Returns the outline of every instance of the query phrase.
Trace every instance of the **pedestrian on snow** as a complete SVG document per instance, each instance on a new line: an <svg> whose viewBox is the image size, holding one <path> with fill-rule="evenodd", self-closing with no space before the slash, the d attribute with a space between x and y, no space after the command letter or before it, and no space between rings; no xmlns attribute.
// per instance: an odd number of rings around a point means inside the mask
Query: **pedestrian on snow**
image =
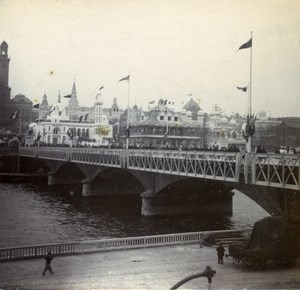
<svg viewBox="0 0 300 290"><path fill-rule="evenodd" d="M219 264L223 264L223 259L225 251L225 249L222 244L222 242L217 248L218 261Z"/></svg>
<svg viewBox="0 0 300 290"><path fill-rule="evenodd" d="M43 272L42 275L43 277L48 270L51 274L55 273L52 271L51 264L52 259L53 261L53 256L51 255L51 251L48 251L48 253L45 257L45 267Z"/></svg>

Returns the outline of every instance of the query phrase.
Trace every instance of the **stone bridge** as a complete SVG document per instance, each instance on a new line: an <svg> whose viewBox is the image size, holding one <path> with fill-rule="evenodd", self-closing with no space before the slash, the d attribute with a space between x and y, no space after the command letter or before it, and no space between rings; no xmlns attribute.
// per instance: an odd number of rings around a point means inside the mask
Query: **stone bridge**
<svg viewBox="0 0 300 290"><path fill-rule="evenodd" d="M193 213L201 211L216 212L232 212L232 189L236 188L248 196L272 215L284 215L293 221L300 221L299 215L300 209L300 155L264 154L250 153L246 154L226 152L166 150L134 150L90 148L44 147L21 147L18 154L23 157L42 159L50 169L48 176L48 185L75 183L82 183L82 196L88 196L100 194L128 194L136 191L141 195L142 201L141 211L143 215L155 215L179 213ZM189 198L183 200L184 196Z"/></svg>

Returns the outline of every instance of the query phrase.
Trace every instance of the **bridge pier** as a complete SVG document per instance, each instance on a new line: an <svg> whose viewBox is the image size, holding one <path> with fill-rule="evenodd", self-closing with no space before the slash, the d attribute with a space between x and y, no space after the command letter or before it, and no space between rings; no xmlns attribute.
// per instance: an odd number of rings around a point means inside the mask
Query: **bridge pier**
<svg viewBox="0 0 300 290"><path fill-rule="evenodd" d="M51 172L49 172L48 175L48 186L50 186L60 184L58 180L57 176L55 176L55 173Z"/></svg>
<svg viewBox="0 0 300 290"><path fill-rule="evenodd" d="M287 221L291 224L297 224L300 228L300 195L295 191L286 191L284 197L284 204L285 214Z"/></svg>
<svg viewBox="0 0 300 290"><path fill-rule="evenodd" d="M82 185L82 196L85 197L91 196L95 195L94 190L93 192L92 181L89 179L91 178L87 178L81 181Z"/></svg>
<svg viewBox="0 0 300 290"><path fill-rule="evenodd" d="M232 215L232 197L234 194L230 189L215 190L208 192L205 185L197 189L190 187L185 184L187 186L185 191L180 188L169 188L157 194L154 189L151 188L141 193L141 216L153 216L176 215L201 215L205 214L228 215Z"/></svg>

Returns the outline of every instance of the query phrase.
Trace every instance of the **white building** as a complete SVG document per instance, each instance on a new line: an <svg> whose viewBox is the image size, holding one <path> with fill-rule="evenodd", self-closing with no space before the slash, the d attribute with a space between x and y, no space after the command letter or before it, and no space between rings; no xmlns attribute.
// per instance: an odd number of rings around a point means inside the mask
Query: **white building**
<svg viewBox="0 0 300 290"><path fill-rule="evenodd" d="M35 125L35 136L40 142L44 142L50 144L64 144L73 146L78 145L108 145L112 137L112 126L110 125L106 116L103 112L103 104L100 93L96 97L93 114L91 113L87 113L79 116L79 120L73 120L72 115L68 115L61 103L61 98L59 94L57 104L53 106L49 114L46 119L42 119ZM94 116L91 118L90 114Z"/></svg>

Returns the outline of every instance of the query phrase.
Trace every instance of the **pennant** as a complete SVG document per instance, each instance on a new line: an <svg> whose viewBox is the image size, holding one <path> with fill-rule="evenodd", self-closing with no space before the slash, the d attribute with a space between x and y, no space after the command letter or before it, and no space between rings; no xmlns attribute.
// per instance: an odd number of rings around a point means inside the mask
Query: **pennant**
<svg viewBox="0 0 300 290"><path fill-rule="evenodd" d="M130 81L130 75L129 75L125 77L120 79L119 82L124 81L130 82L128 81Z"/></svg>
<svg viewBox="0 0 300 290"><path fill-rule="evenodd" d="M238 87L236 88L245 92L247 92L247 86L245 87Z"/></svg>
<svg viewBox="0 0 300 290"><path fill-rule="evenodd" d="M149 102L149 104L154 104L155 103L154 99L153 101Z"/></svg>
<svg viewBox="0 0 300 290"><path fill-rule="evenodd" d="M55 110L55 106L52 106L49 112L50 113L51 113Z"/></svg>
<svg viewBox="0 0 300 290"><path fill-rule="evenodd" d="M87 120L89 114L88 112L85 116L84 121L88 121Z"/></svg>
<svg viewBox="0 0 300 290"><path fill-rule="evenodd" d="M11 119L13 119L13 120L17 118L20 111L21 110L18 110L14 112L11 114Z"/></svg>
<svg viewBox="0 0 300 290"><path fill-rule="evenodd" d="M34 108L39 109L40 104L38 103L33 106Z"/></svg>
<svg viewBox="0 0 300 290"><path fill-rule="evenodd" d="M99 92L100 91L105 87L103 86L99 88Z"/></svg>
<svg viewBox="0 0 300 290"><path fill-rule="evenodd" d="M82 122L83 116L83 115L79 117L79 122Z"/></svg>
<svg viewBox="0 0 300 290"><path fill-rule="evenodd" d="M71 98L72 95L70 93L69 95L65 95L64 98Z"/></svg>
<svg viewBox="0 0 300 290"><path fill-rule="evenodd" d="M243 49L249 48L252 47L252 38L250 38L250 40L242 45L240 46L238 50Z"/></svg>

